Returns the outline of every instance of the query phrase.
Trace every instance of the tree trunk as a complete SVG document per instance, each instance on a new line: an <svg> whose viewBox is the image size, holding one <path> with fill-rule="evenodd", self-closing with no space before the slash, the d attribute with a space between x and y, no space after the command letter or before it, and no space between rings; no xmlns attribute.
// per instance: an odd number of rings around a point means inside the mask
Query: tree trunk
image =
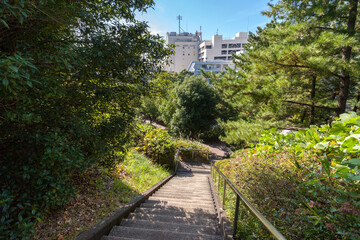
<svg viewBox="0 0 360 240"><path fill-rule="evenodd" d="M356 100L355 107L354 105L353 111L356 112L358 108L357 105L360 100L360 93L358 93Z"/></svg>
<svg viewBox="0 0 360 240"><path fill-rule="evenodd" d="M311 93L310 95L311 103L314 104L313 99L314 101L315 96L316 80L316 76L313 76L311 86ZM314 124L315 111L315 107L313 106L311 106L310 109L309 119L309 123L310 125Z"/></svg>
<svg viewBox="0 0 360 240"><path fill-rule="evenodd" d="M306 115L307 111L307 109L306 107L303 111L301 118L301 122L302 124L305 120Z"/></svg>
<svg viewBox="0 0 360 240"><path fill-rule="evenodd" d="M350 80L350 75L347 69L344 68L341 72L342 76L340 80L340 89L338 99L338 111L337 113L338 115L346 111L346 104L349 92ZM349 11L349 16L347 26L347 31L349 35L349 36L353 36L355 32L355 28L356 20L357 16L358 0L350 0L349 2L350 6ZM348 62L350 62L351 57L352 47L348 46L343 49L342 60Z"/></svg>

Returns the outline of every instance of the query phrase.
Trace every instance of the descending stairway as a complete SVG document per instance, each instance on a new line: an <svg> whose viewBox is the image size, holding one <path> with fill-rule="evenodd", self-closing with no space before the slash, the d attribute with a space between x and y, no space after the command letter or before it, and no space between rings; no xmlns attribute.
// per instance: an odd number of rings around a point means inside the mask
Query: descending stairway
<svg viewBox="0 0 360 240"><path fill-rule="evenodd" d="M175 240L188 239L195 240L199 239L210 240L218 240L222 239L220 230L215 211L215 207L209 181L210 173L210 167L208 164L196 162L182 162L180 165L176 175L167 183L157 191L146 201L125 219L124 218L119 226L114 226L108 236L102 237L102 240L150 239L159 240L164 239Z"/></svg>

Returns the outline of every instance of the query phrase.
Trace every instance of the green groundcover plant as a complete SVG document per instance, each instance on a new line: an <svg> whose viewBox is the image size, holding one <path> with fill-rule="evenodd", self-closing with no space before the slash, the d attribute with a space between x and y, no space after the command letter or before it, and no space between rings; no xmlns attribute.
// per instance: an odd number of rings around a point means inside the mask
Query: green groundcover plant
<svg viewBox="0 0 360 240"><path fill-rule="evenodd" d="M237 152L230 160L223 161L216 163L236 185L245 196L289 239L360 239L360 228L359 154L360 117L353 113L344 113L330 125L316 126L282 135L275 129L264 131L257 145L251 148ZM243 209L239 222L239 232L243 238L252 239L270 239L269 233L265 230L252 214ZM229 194L228 200L225 207L230 217L234 215L234 202Z"/></svg>

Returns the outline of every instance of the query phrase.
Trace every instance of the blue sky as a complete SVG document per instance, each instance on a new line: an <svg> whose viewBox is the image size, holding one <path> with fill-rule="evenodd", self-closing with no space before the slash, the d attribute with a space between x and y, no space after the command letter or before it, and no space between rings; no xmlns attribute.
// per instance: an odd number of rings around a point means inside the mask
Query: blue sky
<svg viewBox="0 0 360 240"><path fill-rule="evenodd" d="M183 0L155 0L155 5L154 9L149 9L147 13L137 14L138 20L147 21L152 32L165 37L166 32L178 31L178 22L175 18L180 14L182 17L181 26L184 31L193 33L197 30L199 31L201 25L204 40L210 40L212 35L216 34L218 29L218 34L222 35L226 39L234 37L237 32L256 31L257 26L264 26L270 19L261 15L261 12L269 9L267 3L271 0Z"/></svg>

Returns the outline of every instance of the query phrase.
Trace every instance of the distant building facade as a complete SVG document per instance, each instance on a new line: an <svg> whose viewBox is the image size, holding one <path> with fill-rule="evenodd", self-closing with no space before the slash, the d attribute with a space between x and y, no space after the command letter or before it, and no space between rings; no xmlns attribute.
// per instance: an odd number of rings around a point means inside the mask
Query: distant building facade
<svg viewBox="0 0 360 240"><path fill-rule="evenodd" d="M189 65L192 61L197 61L199 52L199 44L202 39L202 36L200 32L196 32L195 34L189 33L184 32L179 34L175 32L171 32L166 34L166 44L175 44L175 54L170 57L169 63L165 66L165 70L169 72L176 72L178 73L185 69L187 69Z"/></svg>
<svg viewBox="0 0 360 240"><path fill-rule="evenodd" d="M216 60L212 61L192 61L187 70L193 73L195 73L195 75L199 75L201 73L200 69L202 69L206 72L215 72L217 73L226 71L227 66L228 67L231 68L235 68L235 64L231 61Z"/></svg>
<svg viewBox="0 0 360 240"><path fill-rule="evenodd" d="M217 60L232 61L233 59L232 54L240 54L244 52L244 48L248 41L248 32L238 32L235 37L229 40L223 40L222 35L214 35L211 41L202 41L199 46L199 61L212 61Z"/></svg>

